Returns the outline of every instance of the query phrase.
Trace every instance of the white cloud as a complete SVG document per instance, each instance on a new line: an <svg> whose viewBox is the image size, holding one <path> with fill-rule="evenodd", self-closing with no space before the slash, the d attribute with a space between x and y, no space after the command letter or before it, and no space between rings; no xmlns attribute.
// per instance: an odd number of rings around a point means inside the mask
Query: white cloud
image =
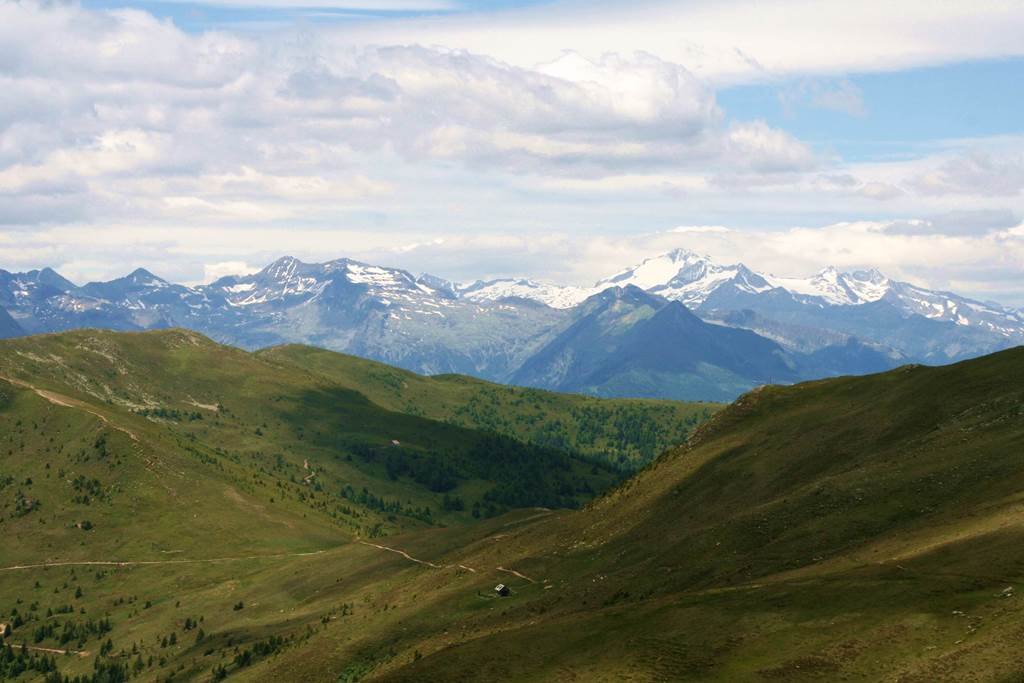
<svg viewBox="0 0 1024 683"><path fill-rule="evenodd" d="M986 210L958 210L927 218L890 222L886 228L887 232L894 234L915 235L961 235L968 236L983 235L1013 229L1021 223L1020 218L1012 211L1005 209L990 209Z"/></svg>
<svg viewBox="0 0 1024 683"><path fill-rule="evenodd" d="M81 220L114 221L147 215L151 221L315 221L375 210L371 200L385 196L431 196L421 182L454 165L495 174L526 174L562 180L629 174L639 169L700 178L715 174L740 184L763 184L759 176L799 172L812 164L811 150L793 138L760 122L725 124L713 92L687 69L647 53L604 54L591 60L569 52L532 70L462 50L403 46L354 47L331 32L251 38L219 32L188 35L169 22L135 10L92 11L71 5L46 5L30 1L0 4L0 79L5 91L0 116L0 222L13 225Z"/></svg>
<svg viewBox="0 0 1024 683"><path fill-rule="evenodd" d="M967 194L999 196L1019 195L1024 189L1024 155L1018 156L995 155L982 151L975 152L949 159L937 168L920 175L910 181L913 187L926 195Z"/></svg>
<svg viewBox="0 0 1024 683"><path fill-rule="evenodd" d="M925 0L901 0L897 9L887 0L866 0L856 3L833 0L779 0L769 3L752 0L699 0L685 3L667 0L650 0L628 3L599 0L583 4L575 0L564 1L492 16L460 16L371 23L338 29L348 40L370 44L395 43L458 46L524 67L555 58L566 48L594 58L608 51L623 52L640 47L714 81L745 81L783 74L828 74L895 70L962 60L1023 55L1024 46L1018 38L1024 31L1024 7L1014 0L978 0L972 3Z"/></svg>
<svg viewBox="0 0 1024 683"><path fill-rule="evenodd" d="M813 152L805 145L784 131L772 128L762 121L734 125L728 133L727 142L729 153L739 168L767 174L796 172L810 170L814 167L817 161Z"/></svg>
<svg viewBox="0 0 1024 683"><path fill-rule="evenodd" d="M898 197L905 193L897 186L882 182L872 181L863 184L855 191L860 195L872 199L884 201Z"/></svg>
<svg viewBox="0 0 1024 683"><path fill-rule="evenodd" d="M210 283L227 276L234 275L245 275L258 272L263 266L252 266L243 261L224 261L222 262L203 264L203 272L202 283Z"/></svg>

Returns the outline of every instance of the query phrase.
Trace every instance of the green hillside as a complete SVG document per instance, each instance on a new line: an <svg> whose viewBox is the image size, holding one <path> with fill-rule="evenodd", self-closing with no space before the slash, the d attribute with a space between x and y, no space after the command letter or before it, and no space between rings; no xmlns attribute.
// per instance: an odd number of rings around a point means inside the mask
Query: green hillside
<svg viewBox="0 0 1024 683"><path fill-rule="evenodd" d="M576 452L608 461L622 468L635 469L647 463L670 446L684 442L692 429L720 408L718 404L636 399L598 399L587 396L500 385L462 375L423 376L373 361L306 346L288 345L257 352L260 358L282 365L302 368L360 392L382 407L470 428L494 431L531 443Z"/></svg>
<svg viewBox="0 0 1024 683"><path fill-rule="evenodd" d="M468 614L452 631L470 635L451 643L434 640L437 650L420 660L380 671L384 680L723 680L783 680L1016 681L1024 678L1024 665L1015 649L1024 610L1017 596L1024 573L1024 349L1018 349L943 368L906 367L877 376L839 379L752 392L720 414L691 441L585 510L542 519L494 544L463 551L466 563L512 566L543 583L521 585L499 614Z"/></svg>
<svg viewBox="0 0 1024 683"><path fill-rule="evenodd" d="M1024 612L1018 596L1024 573L1024 348L942 368L906 367L885 374L763 389L747 394L631 479L576 511L526 506L493 516L443 508L444 496L404 471L392 479L374 441L396 439L414 455L440 452L459 476L447 500L479 501L516 467L489 471L465 440L481 440L493 454L495 436L381 407L321 366L226 349L188 332L135 335L86 332L5 342L0 352L2 444L0 622L16 624L0 654L0 676L42 681L50 665L91 680L514 681L1020 681L1024 667L1016 647ZM563 452L570 469L550 472L554 452L508 441L512 463L541 463L529 476L542 493L561 490L546 474L600 489L614 474ZM350 480L402 502L402 511L380 510L338 495ZM84 656L18 650L20 645L84 651ZM495 596L498 582L511 586L510 597ZM415 516L431 505L431 519Z"/></svg>
<svg viewBox="0 0 1024 683"><path fill-rule="evenodd" d="M328 623L336 611L350 615L356 602L326 605L307 597L301 610L295 603L297 567L330 556L330 568L315 570L316 592L328 574L330 587L359 576L376 581L387 574L370 570L391 555L372 544L397 531L421 533L490 518L517 507L576 507L622 478L602 457L590 456L384 408L349 386L318 373L214 343L196 333L174 330L130 335L87 330L0 342L0 532L5 540L0 567L0 623L13 627L6 645L28 644L29 650L0 648L0 678L49 674L56 651L78 650L85 656L58 655L56 665L65 674L93 675L96 665L119 680L123 664L142 677L208 678L217 664L233 665L237 643L263 658ZM186 648L179 640L194 639L200 627L211 635L198 658L190 659L200 642ZM457 411L456 396L446 404Z"/></svg>
<svg viewBox="0 0 1024 683"><path fill-rule="evenodd" d="M838 379L750 393L718 416L685 447L669 453L638 476L582 511L549 514L439 539L412 534L388 542L438 565L457 563L477 569L477 574L408 566L400 577L372 586L400 604L393 622L375 624L376 634L315 662L287 653L265 667L270 676L296 668L313 677L326 667L363 660L371 680L408 681L513 680L536 681L790 680L1017 681L1024 673L1015 645L1024 611L1017 596L1024 573L1024 460L1024 349L944 368L910 367L871 377ZM510 582L514 594L505 600L488 596L496 581ZM313 642L331 644L336 637L325 633ZM533 581L512 576L498 568L512 568ZM429 594L424 606L407 596Z"/></svg>

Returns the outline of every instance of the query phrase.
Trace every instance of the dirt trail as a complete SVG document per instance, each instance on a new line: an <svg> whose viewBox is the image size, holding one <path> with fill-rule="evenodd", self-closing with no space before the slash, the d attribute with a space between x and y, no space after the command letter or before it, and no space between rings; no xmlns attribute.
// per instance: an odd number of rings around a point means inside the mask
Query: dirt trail
<svg viewBox="0 0 1024 683"><path fill-rule="evenodd" d="M0 571L11 571L70 566L114 566L118 567L181 564L215 563L269 559L276 559L311 556L322 554L325 550L307 552L265 555L256 555L233 557L198 559L139 560L135 561L64 561L0 567Z"/></svg>
<svg viewBox="0 0 1024 683"><path fill-rule="evenodd" d="M357 539L357 543L367 546L394 553L399 555L412 562L438 569L446 568L446 566L440 565L427 561L421 560L411 556L405 551L398 549Z"/></svg>
<svg viewBox="0 0 1024 683"><path fill-rule="evenodd" d="M158 476L161 470L178 478L184 478L184 473L177 471L156 457L151 457L146 454L136 433L125 427L115 424L105 415L86 402L55 392L39 388L27 382L9 377L0 375L0 380L6 381L12 384L32 391L44 399L55 405L80 410L96 417L106 426L126 434L133 442L132 447L136 454L144 463L147 469ZM163 478L158 478L160 485L172 495L177 496L177 490L170 486Z"/></svg>
<svg viewBox="0 0 1024 683"><path fill-rule="evenodd" d="M127 428L111 423L107 417L85 402L54 392L39 388L27 382L9 377L0 375L0 380L28 389L55 405L82 410L91 414L98 418L106 425L127 435L134 441L138 441L137 435Z"/></svg>
<svg viewBox="0 0 1024 683"><path fill-rule="evenodd" d="M28 650L62 655L71 654L81 657L88 657L91 653L88 651L70 650L59 649L36 646L26 645L11 643L12 650L16 651L23 647Z"/></svg>
<svg viewBox="0 0 1024 683"><path fill-rule="evenodd" d="M363 545L394 553L399 555L412 562L437 569L446 569L459 568L474 573L479 573L478 569L462 564L451 564L441 565L413 557L403 550L365 541L357 538L357 542ZM499 566L495 568L498 571L511 574L530 583L536 583L535 580L517 571Z"/></svg>
<svg viewBox="0 0 1024 683"><path fill-rule="evenodd" d="M537 583L531 577L526 576L515 570L509 569L499 566L495 570L511 574L517 577L525 580L531 583Z"/></svg>

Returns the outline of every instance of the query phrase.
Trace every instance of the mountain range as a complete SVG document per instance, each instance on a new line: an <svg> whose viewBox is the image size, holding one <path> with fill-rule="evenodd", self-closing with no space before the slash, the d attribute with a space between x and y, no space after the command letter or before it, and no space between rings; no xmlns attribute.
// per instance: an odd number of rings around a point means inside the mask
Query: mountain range
<svg viewBox="0 0 1024 683"><path fill-rule="evenodd" d="M944 364L1024 343L1024 312L892 280L876 270L844 272L829 267L808 278L779 277L755 272L742 264L724 265L690 251L678 249L647 260L586 288L510 279L457 284L436 276L341 259L315 265L284 256L255 274L226 277L195 287L171 283L141 268L120 279L77 285L50 268L20 273L0 272L0 337L92 327L124 331L184 327L248 350L288 343L303 343L374 359L425 374L463 373L489 380L598 395L727 400L758 384L879 371L909 362Z"/></svg>

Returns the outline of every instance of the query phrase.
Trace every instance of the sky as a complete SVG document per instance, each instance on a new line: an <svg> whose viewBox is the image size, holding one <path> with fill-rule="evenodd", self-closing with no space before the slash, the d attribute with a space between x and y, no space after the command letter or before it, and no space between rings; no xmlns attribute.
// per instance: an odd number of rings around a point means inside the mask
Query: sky
<svg viewBox="0 0 1024 683"><path fill-rule="evenodd" d="M587 284L649 256L681 246L777 275L808 275L830 264L845 269L877 267L893 278L1024 307L1024 115L1024 2L925 0L842 2L823 0L550 1L534 0L211 0L205 2L90 0L80 2L0 0L0 268L13 271L50 266L76 282L114 278L141 265L172 281L195 283L257 268L286 253L312 262L350 257L458 280L518 276L569 284Z"/></svg>

